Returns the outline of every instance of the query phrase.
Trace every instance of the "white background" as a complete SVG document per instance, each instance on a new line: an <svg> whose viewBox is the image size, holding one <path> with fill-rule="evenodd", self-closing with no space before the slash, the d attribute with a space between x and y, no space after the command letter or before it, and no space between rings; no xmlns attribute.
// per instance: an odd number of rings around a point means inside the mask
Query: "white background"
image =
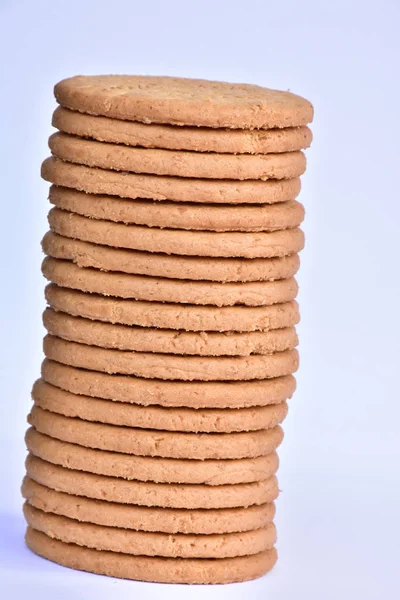
<svg viewBox="0 0 400 600"><path fill-rule="evenodd" d="M400 4L395 0L277 1L114 1L0 0L1 106L1 322L0 483L1 586L7 599L29 594L29 598L166 598L255 599L360 600L399 597L399 417L399 178L399 42ZM272 573L257 582L220 587L178 587L126 582L70 571L36 557L24 547L19 486L23 475L25 419L30 407L30 387L40 372L44 280L40 276L40 240L46 230L47 186L39 177L40 162L46 157L55 82L69 75L99 73L169 74L254 83L297 92L315 103L314 142L308 153L308 166L300 199L306 206L307 249L302 253L301 286L301 367L281 449L280 488L277 519L280 561Z"/></svg>

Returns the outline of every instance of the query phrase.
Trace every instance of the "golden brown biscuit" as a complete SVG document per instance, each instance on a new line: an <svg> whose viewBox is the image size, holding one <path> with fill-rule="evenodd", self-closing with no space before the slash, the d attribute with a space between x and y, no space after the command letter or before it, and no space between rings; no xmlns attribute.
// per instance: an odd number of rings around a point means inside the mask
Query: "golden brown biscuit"
<svg viewBox="0 0 400 600"><path fill-rule="evenodd" d="M176 202L214 203L221 204L268 204L293 200L299 194L301 185L299 178L280 180L271 179L266 181L256 180L241 181L183 178L167 176L147 175L113 171L89 167L63 161L53 157L49 157L43 162L41 172L43 179L56 185L96 194L103 194L135 199L142 198L157 200L172 200Z"/></svg>
<svg viewBox="0 0 400 600"><path fill-rule="evenodd" d="M261 576L272 568L276 562L277 557L275 547L255 555L222 559L185 559L135 556L119 553L91 549L53 539L40 532L28 527L25 538L28 547L34 552L52 561L71 568L119 578L166 583L206 584L229 583L254 579Z"/></svg>
<svg viewBox="0 0 400 600"><path fill-rule="evenodd" d="M229 283L170 279L128 274L116 272L103 272L97 269L79 267L68 261L46 257L42 264L42 272L48 280L60 286L103 295L130 299L161 302L189 304L214 305L219 307L239 305L254 306L262 306L287 302L294 299L297 295L298 287L296 280L292 278L273 281L238 283Z"/></svg>
<svg viewBox="0 0 400 600"><path fill-rule="evenodd" d="M75 394L49 384L40 379L35 382L32 392L32 397L36 405L43 409L69 417L77 417L83 420L122 426L169 431L178 431L200 433L227 433L245 431L253 431L274 427L282 422L287 414L288 407L285 401L267 406L248 408L222 409L165 408L161 406L144 406L113 400L104 400L80 394Z"/></svg>
<svg viewBox="0 0 400 600"><path fill-rule="evenodd" d="M206 230L219 232L230 231L256 232L261 231L271 231L297 227L302 223L305 214L304 207L300 202L293 200L271 204L205 204L190 202L156 201L141 199L129 199L82 192L74 189L52 185L50 186L49 199L52 204L61 209L88 217L129 224L143 225L153 227L189 230Z"/></svg>
<svg viewBox="0 0 400 600"><path fill-rule="evenodd" d="M277 329L265 332L235 333L197 332L178 332L171 330L137 327L113 324L76 317L47 308L43 314L43 323L48 333L66 340L103 348L184 355L215 356L248 356L254 354L270 354L276 352L281 352L296 347L298 343L298 338L294 328Z"/></svg>
<svg viewBox="0 0 400 600"><path fill-rule="evenodd" d="M298 270L300 263L298 254L276 258L256 258L252 259L234 258L216 258L170 255L109 247L63 236L53 232L47 232L42 241L42 248L45 254L54 258L71 261L81 267L93 267L101 270L179 279L230 282L241 282L264 281L289 278L295 275Z"/></svg>
<svg viewBox="0 0 400 600"><path fill-rule="evenodd" d="M279 403L291 397L295 391L296 383L295 379L292 375L271 379L240 382L201 382L167 381L137 378L124 375L110 375L94 371L70 367L54 361L45 359L42 365L42 376L45 381L56 386L73 393L146 406L153 405L168 407L213 408L238 408L270 405Z"/></svg>
<svg viewBox="0 0 400 600"><path fill-rule="evenodd" d="M45 289L46 300L50 306L56 310L73 315L106 322L176 330L195 331L239 332L266 331L294 326L298 324L300 318L298 304L295 300L268 306L251 307L241 306L228 307L204 306L141 301L104 296L93 293L85 293L68 288L60 287L54 284L49 284Z"/></svg>
<svg viewBox="0 0 400 600"><path fill-rule="evenodd" d="M150 481L158 483L173 483L219 485L260 481L276 473L278 466L278 458L276 452L272 451L268 455L251 458L231 459L191 459L190 456L181 459L173 458L141 456L136 454L129 454L105 450L88 448L92 443L93 436L83 445L62 441L61 437L76 440L79 436L79 429L70 435L72 425L69 425L70 432L65 435L59 430L60 422L47 423L37 414L33 416L39 430L32 428L28 429L25 440L29 451L34 455L46 461L76 470L122 478L127 480ZM97 439L93 443L97 446L115 446L115 442L105 443ZM50 431L53 437L40 433L40 430ZM136 444L136 449L140 452L144 449ZM146 434L146 429L140 431Z"/></svg>
<svg viewBox="0 0 400 600"><path fill-rule="evenodd" d="M306 166L306 160L304 155L301 151L270 154L232 154L204 153L158 149L137 148L128 146L85 139L59 132L52 135L49 139L49 147L53 155L62 160L73 163L109 170L155 175L205 179L257 180L278 179L288 179L300 176L304 173Z"/></svg>
<svg viewBox="0 0 400 600"><path fill-rule="evenodd" d="M96 75L92 76L77 76L62 80L55 86L54 93L59 104L71 109L86 113L148 123L149 122L212 127L223 127L249 129L299 126L309 123L313 117L313 108L311 103L303 98L290 92L270 89L255 85L173 77L118 75Z"/></svg>
<svg viewBox="0 0 400 600"><path fill-rule="evenodd" d="M215 486L191 484L176 484L144 482L94 474L65 468L48 462L29 454L26 461L26 467L29 477L40 484L69 494L119 503L141 505L150 507L154 506L170 508L199 509L210 509L231 508L265 504L273 501L277 498L279 491L276 477L273 476L265 480L252 483L230 484Z"/></svg>
<svg viewBox="0 0 400 600"><path fill-rule="evenodd" d="M281 152L290 152L304 149L310 146L312 139L311 130L306 126L300 126L291 128L262 130L224 129L162 125L154 124L150 125L142 123L91 115L71 110L58 106L53 114L52 125L61 131L84 138L96 139L100 141L126 144L130 146L148 148L163 148L173 150L185 150L203 152L263 154Z"/></svg>

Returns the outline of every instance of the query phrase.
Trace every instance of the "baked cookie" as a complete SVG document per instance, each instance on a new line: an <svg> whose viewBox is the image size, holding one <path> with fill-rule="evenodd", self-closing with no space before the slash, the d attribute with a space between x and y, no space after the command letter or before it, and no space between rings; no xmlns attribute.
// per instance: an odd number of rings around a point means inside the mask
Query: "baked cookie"
<svg viewBox="0 0 400 600"><path fill-rule="evenodd" d="M260 505L274 501L277 497L279 492L276 475L259 482L236 484L230 484L215 486L191 484L177 484L144 482L94 474L86 472L74 470L50 463L29 454L26 461L26 469L29 477L40 484L69 494L125 504L132 504L150 507L154 506L170 508L199 509L213 509L243 507L254 505Z"/></svg>
<svg viewBox="0 0 400 600"><path fill-rule="evenodd" d="M275 378L295 373L298 367L298 353L296 349L264 355L236 356L232 357L218 356L217 357L164 354L149 352L124 351L116 349L108 349L67 341L55 336L47 335L43 342L43 349L45 356L51 360L71 366L111 374L121 374L134 376L139 378L150 379L188 381L243 381Z"/></svg>
<svg viewBox="0 0 400 600"><path fill-rule="evenodd" d="M289 278L295 275L300 265L298 254L276 258L243 259L239 258L213 258L172 255L115 248L83 241L69 237L65 237L49 231L42 240L42 249L46 255L63 260L69 260L81 267L93 267L101 270L179 279L200 280L204 281L239 282L264 281Z"/></svg>
<svg viewBox="0 0 400 600"><path fill-rule="evenodd" d="M251 155L247 154L231 154L203 153L157 149L138 148L86 139L58 132L49 137L49 147L53 156L68 162L109 170L144 174L203 179L257 180L280 179L290 179L302 175L306 168L306 160L304 155L301 151L270 154Z"/></svg>
<svg viewBox="0 0 400 600"><path fill-rule="evenodd" d="M113 272L104 272L97 269L79 267L68 261L46 257L42 264L43 275L50 281L60 286L113 297L139 300L185 304L213 305L218 307L239 305L254 306L262 306L286 302L294 299L297 295L298 285L294 278L271 281L236 283L209 282L160 278Z"/></svg>
<svg viewBox="0 0 400 600"><path fill-rule="evenodd" d="M150 252L194 256L222 257L229 258L236 257L253 259L260 258L285 257L302 250L304 246L304 233L298 228L279 231L254 233L236 232L219 233L215 232L176 230L153 228L135 225L128 225L84 217L54 207L49 213L48 219L51 230L59 235L84 241L116 248L125 248Z"/></svg>
<svg viewBox="0 0 400 600"><path fill-rule="evenodd" d="M56 84L54 91L58 103L68 108L91 114L147 123L166 123L176 125L191 125L218 128L222 127L246 129L288 127L304 125L313 120L313 108L311 103L303 98L290 92L270 89L251 84L233 83L195 79L153 76L109 75L95 75L93 76L77 76L65 79Z"/></svg>
<svg viewBox="0 0 400 600"><path fill-rule="evenodd" d="M283 401L279 403L261 407L228 409L219 409L165 408L161 406L145 406L121 402L114 400L106 400L72 393L47 383L40 379L35 382L32 392L32 397L36 405L45 410L69 417L76 417L83 420L135 428L202 433L227 433L245 431L253 431L274 427L283 421L287 414L287 402Z"/></svg>
<svg viewBox="0 0 400 600"><path fill-rule="evenodd" d="M273 521L275 514L275 506L273 502L241 508L215 509L202 510L172 509L115 503L76 496L57 491L37 483L27 476L23 480L21 491L23 496L30 505L43 511L57 514L84 522L92 523L109 527L117 527L142 531L150 531L173 534L179 533L190 534L208 534L240 532L259 529L265 527Z"/></svg>
<svg viewBox="0 0 400 600"><path fill-rule="evenodd" d="M61 131L84 138L94 139L105 142L117 143L135 147L150 148L162 148L172 150L186 150L198 152L263 154L298 151L309 147L312 140L311 130L306 126L260 130L228 129L224 128L214 129L210 128L160 125L154 123L150 126L144 123L90 115L58 106L53 114L52 125Z"/></svg>
<svg viewBox="0 0 400 600"><path fill-rule="evenodd" d="M189 456L182 459L144 456L117 452L110 450L94 449L87 447L91 442L92 436L84 446L60 440L58 436L79 439L79 428L72 435L60 433L57 421L46 423L37 412L32 420L39 421L38 429L50 430L54 437L48 436L33 428L29 429L26 436L26 443L29 451L34 455L46 461L76 470L122 478L127 480L148 481L159 483L170 483L220 485L261 481L275 474L278 468L278 458L275 451L263 456L235 459L193 459ZM116 446L113 440L109 446ZM237 434L216 434L220 435L239 435ZM198 434L183 434L187 436ZM139 445L135 446L140 450Z"/></svg>
<svg viewBox="0 0 400 600"><path fill-rule="evenodd" d="M183 558L225 558L255 554L272 548L276 541L276 530L273 522L261 529L238 533L206 535L176 534L174 535L156 532L146 532L105 526L87 523L43 511L25 503L23 509L24 515L28 525L37 531L44 533L50 537L67 543L103 551L103 550L124 553L132 555Z"/></svg>
<svg viewBox="0 0 400 600"><path fill-rule="evenodd" d="M192 332L147 328L105 323L68 315L48 308L43 314L43 323L48 333L66 340L103 348L184 355L213 356L248 356L254 354L270 354L276 352L281 352L296 347L298 343L298 338L294 328L277 329L265 332L236 333Z"/></svg>
<svg viewBox="0 0 400 600"><path fill-rule="evenodd" d="M254 555L222 559L188 559L134 556L126 554L106 551L100 551L56 540L34 529L28 527L25 538L27 545L33 552L49 560L74 569L120 578L164 583L209 584L230 583L254 579L263 575L275 565L277 556L275 548Z"/></svg>
<svg viewBox="0 0 400 600"><path fill-rule="evenodd" d="M117 222L155 227L196 231L205 230L220 232L235 231L251 232L279 230L298 227L304 219L304 207L300 202L293 200L271 204L237 204L233 205L162 201L120 198L115 196L95 195L69 188L52 185L49 192L49 201L58 208L88 217Z"/></svg>
<svg viewBox="0 0 400 600"><path fill-rule="evenodd" d="M94 371L70 367L54 361L45 359L42 365L42 377L46 382L70 392L104 399L145 406L154 405L166 407L213 408L242 408L277 404L291 397L295 391L296 383L295 379L292 375L271 379L246 381L216 382L196 382L174 381L146 379L123 375L110 375Z"/></svg>
<svg viewBox="0 0 400 600"><path fill-rule="evenodd" d="M294 300L274 305L254 307L239 306L227 307L205 306L139 301L130 299L112 298L93 293L87 293L53 284L49 284L45 289L45 294L48 304L55 310L82 317L112 323L119 323L125 325L189 331L245 332L260 331L267 331L290 327L298 324L300 318L298 303Z"/></svg>
<svg viewBox="0 0 400 600"><path fill-rule="evenodd" d="M269 204L291 200L297 197L300 191L300 178L276 180L272 179L264 181L258 180L239 181L235 180L222 180L183 178L167 176L147 175L94 168L63 161L54 157L48 157L42 164L41 174L44 179L58 186L62 186L94 194L103 194L135 199L142 198L157 200L172 200L176 202L185 202L228 204Z"/></svg>

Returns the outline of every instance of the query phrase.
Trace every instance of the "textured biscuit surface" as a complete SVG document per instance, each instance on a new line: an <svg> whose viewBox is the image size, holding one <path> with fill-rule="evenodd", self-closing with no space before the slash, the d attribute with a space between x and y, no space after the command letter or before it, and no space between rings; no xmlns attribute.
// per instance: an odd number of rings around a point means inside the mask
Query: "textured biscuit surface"
<svg viewBox="0 0 400 600"><path fill-rule="evenodd" d="M145 352L208 356L248 356L252 354L269 354L294 348L298 342L297 334L294 328L277 329L265 332L236 333L196 332L178 332L171 330L137 327L105 323L72 316L65 313L56 312L48 307L43 314L43 324L49 333L66 340L105 348Z"/></svg>
<svg viewBox="0 0 400 600"><path fill-rule="evenodd" d="M34 529L61 541L99 550L119 552L133 555L190 558L223 558L255 554L272 548L276 540L276 533L275 526L271 523L265 527L257 530L237 533L205 535L177 534L173 535L162 533L137 531L80 522L76 520L43 511L25 503L23 511L28 525Z"/></svg>
<svg viewBox="0 0 400 600"><path fill-rule="evenodd" d="M252 483L230 484L215 486L191 484L176 484L144 482L94 474L65 468L48 462L29 454L26 461L26 467L29 477L40 484L69 494L119 503L185 509L213 509L243 507L254 505L260 505L274 501L279 493L277 479L273 476L265 480Z"/></svg>
<svg viewBox="0 0 400 600"><path fill-rule="evenodd" d="M247 432L221 433L194 433L176 432L124 427L86 421L80 419L67 417L33 406L28 421L38 432L59 440L85 447L138 456L204 460L209 459L235 459L262 456L269 454L277 448L283 439L283 434L280 425L270 429ZM129 464L129 457L115 457L115 463ZM70 454L79 452L79 448L68 448ZM43 445L49 446L51 440L40 439ZM105 464L107 461L106 453L96 454L103 457ZM154 461L148 461L144 464L161 464ZM101 463L93 452L93 460ZM226 464L226 469L231 468L234 463ZM271 464L276 468L276 462L274 457ZM31 436L38 438L34 431ZM60 448L60 457L64 449ZM113 455L110 454L110 462ZM210 481L212 476L210 470Z"/></svg>
<svg viewBox="0 0 400 600"><path fill-rule="evenodd" d="M271 428L282 422L286 416L288 408L285 401L267 406L241 409L218 409L164 408L160 406L144 406L119 402L115 400L104 400L80 394L75 394L49 384L40 378L33 386L32 397L36 405L43 409L69 417L77 417L84 420L115 425L169 431L182 431L200 433L228 433L236 431L255 431L261 429Z"/></svg>
<svg viewBox="0 0 400 600"><path fill-rule="evenodd" d="M298 289L297 282L292 278L282 280L238 283L230 283L169 279L113 272L103 272L97 269L89 268L81 268L69 261L46 257L42 264L42 272L48 280L60 286L75 289L82 291L120 298L160 302L222 306L246 305L251 306L262 306L286 302L292 300L296 297Z"/></svg>
<svg viewBox="0 0 400 600"><path fill-rule="evenodd" d="M163 148L173 150L185 150L201 152L265 154L280 152L290 152L308 148L312 140L311 130L306 126L300 126L291 128L262 130L227 129L223 128L217 129L193 127L148 124L85 114L58 106L53 114L52 125L61 131L84 138L96 139L100 141L125 144L129 146L148 148Z"/></svg>
<svg viewBox="0 0 400 600"><path fill-rule="evenodd" d="M120 527L128 529L166 533L205 534L228 533L253 530L261 528L271 523L275 515L275 506L273 502L258 506L256 505L243 508L196 510L159 508L115 503L76 496L57 491L37 483L26 476L23 482L21 491L23 496L29 504L43 511L64 516L84 522L93 523L110 527Z"/></svg>
<svg viewBox="0 0 400 600"><path fill-rule="evenodd" d="M50 228L53 232L63 236L117 248L125 248L150 252L194 256L260 258L283 257L300 251L304 245L304 233L298 228L279 231L251 233L241 232L230 232L224 233L218 232L175 230L130 225L89 218L55 208L49 212L48 217Z"/></svg>
<svg viewBox="0 0 400 600"><path fill-rule="evenodd" d="M239 181L227 180L198 179L128 173L89 167L63 161L54 157L49 157L42 164L41 174L44 179L56 185L96 194L103 194L135 199L142 198L157 200L172 200L176 202L190 202L228 204L268 204L287 201L296 198L300 191L300 182L299 178L280 180L271 179L266 181L256 180Z"/></svg>
<svg viewBox="0 0 400 600"><path fill-rule="evenodd" d="M49 195L49 199L52 204L61 209L93 218L130 224L144 225L150 227L155 227L188 230L207 230L220 232L229 231L271 231L297 227L302 223L305 214L304 207L300 202L293 200L271 204L239 204L235 205L190 203L186 202L157 201L121 198L115 196L95 195L69 188L51 185Z"/></svg>
<svg viewBox="0 0 400 600"><path fill-rule="evenodd" d="M245 581L259 577L271 569L276 562L277 555L274 548L254 555L222 559L187 559L152 557L134 556L126 554L106 551L100 551L62 542L51 538L43 533L28 527L25 539L28 546L31 550L49 560L71 568L119 578L166 583L197 584L213 584Z"/></svg>
<svg viewBox="0 0 400 600"><path fill-rule="evenodd" d="M42 365L42 377L47 382L70 392L106 399L146 406L153 405L168 407L213 408L236 408L262 406L279 403L291 397L295 391L296 383L295 378L291 375L272 379L238 382L193 382L144 379L123 375L110 375L100 372L70 367L54 361L46 359Z"/></svg>
<svg viewBox="0 0 400 600"><path fill-rule="evenodd" d="M217 485L261 481L277 472L278 460L275 450L268 455L251 458L222 460L218 459L194 460L189 456L182 459L141 456L106 450L96 449L98 447L121 447L123 444L96 437L96 431L90 432L89 439L84 441L84 445L77 445L82 442L82 432L84 428L77 428L75 433L69 423L69 431L65 434L59 431L62 421L47 422L36 413L31 420L36 423L37 429L30 428L26 435L26 443L29 451L34 455L46 461L76 470L122 478L128 480L151 481L159 483L175 483ZM144 446L136 444L135 450L141 452L145 451ZM78 444L63 441L59 438L77 440ZM51 432L52 437L39 432L41 431ZM277 442L279 437L280 432L275 432ZM94 444L95 449L86 447ZM172 454L179 454L178 449ZM146 434L146 429L140 431Z"/></svg>
<svg viewBox="0 0 400 600"><path fill-rule="evenodd" d="M309 101L293 93L265 88L255 85L182 78L151 76L105 75L95 76L78 76L62 80L55 86L54 93L59 104L68 108L86 113L148 123L153 122L186 125L251 129L258 128L290 127L304 125L313 120L313 107Z"/></svg>
<svg viewBox="0 0 400 600"><path fill-rule="evenodd" d="M50 359L70 366L113 374L124 374L149 379L188 381L244 381L260 379L276 378L294 373L298 367L298 353L296 349L264 355L236 356L230 357L220 356L212 357L206 356L162 354L147 352L126 351L115 349L106 349L68 341L48 334L43 340L43 348L45 356Z"/></svg>
<svg viewBox="0 0 400 600"><path fill-rule="evenodd" d="M140 301L127 299L111 298L92 293L88 294L79 291L50 284L45 289L46 301L55 310L73 315L106 322L157 328L190 331L248 332L255 331L267 331L295 326L299 321L299 310L297 302L293 301L269 306L251 307L240 306L234 307L215 307Z"/></svg>
<svg viewBox="0 0 400 600"><path fill-rule="evenodd" d="M264 281L289 278L296 274L300 263L298 254L277 258L259 258L252 259L230 258L214 258L172 255L115 248L62 236L49 231L42 240L42 249L46 255L63 260L70 260L75 264L81 267L91 267L106 271L117 271L127 273L178 279L230 282L239 282Z"/></svg>
<svg viewBox="0 0 400 600"><path fill-rule="evenodd" d="M288 179L302 175L306 167L305 155L300 151L279 153L251 155L247 154L231 154L203 153L157 149L138 148L86 139L58 132L52 135L49 140L49 147L53 155L62 160L92 167L127 172L194 178L246 180Z"/></svg>

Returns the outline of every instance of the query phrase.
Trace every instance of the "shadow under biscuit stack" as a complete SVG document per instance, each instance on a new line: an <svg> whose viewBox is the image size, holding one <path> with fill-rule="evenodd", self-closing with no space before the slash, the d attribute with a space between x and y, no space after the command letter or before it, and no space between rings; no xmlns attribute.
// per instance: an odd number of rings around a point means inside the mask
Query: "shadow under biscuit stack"
<svg viewBox="0 0 400 600"><path fill-rule="evenodd" d="M312 104L300 97L255 86L157 77L95 76L66 79L54 87L58 104L52 123L59 131L48 140L52 156L43 162L42 175L50 184L49 232L43 238L43 274L47 277L44 352L41 378L35 384L26 442L29 451L23 488L27 546L40 555L68 567L121 578L172 583L224 583L253 579L270 570L276 561L275 501L278 495L278 449L283 437L281 425L288 411L287 401L295 391L294 373L298 366L296 325L299 319L296 276L304 240L300 226L305 212L297 198L305 165L304 151L311 143Z"/></svg>

